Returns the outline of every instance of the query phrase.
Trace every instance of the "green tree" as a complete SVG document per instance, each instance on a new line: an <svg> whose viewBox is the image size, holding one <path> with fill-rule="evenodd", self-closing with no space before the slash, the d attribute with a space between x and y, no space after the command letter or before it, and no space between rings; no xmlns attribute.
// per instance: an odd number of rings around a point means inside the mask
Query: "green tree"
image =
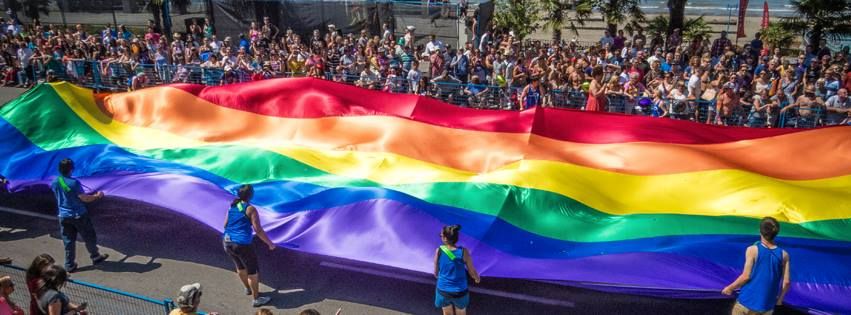
<svg viewBox="0 0 851 315"><path fill-rule="evenodd" d="M820 48L822 38L835 38L851 35L851 0L792 0L791 4L797 13L797 16L784 17L781 21L781 27L786 30L800 34L809 30L809 41L811 45L817 49Z"/></svg>
<svg viewBox="0 0 851 315"><path fill-rule="evenodd" d="M686 19L680 28L684 39L691 40L699 36L706 38L711 31L711 27L706 22L703 15L699 16L699 17ZM665 34L666 30L672 30L671 24L668 18L664 16L657 16L648 22L646 29L649 33L653 34L657 33L661 34Z"/></svg>
<svg viewBox="0 0 851 315"><path fill-rule="evenodd" d="M521 40L538 29L540 26L537 22L540 3L536 0L531 1L527 0L497 0L494 18L494 26L501 29L506 30L513 31L516 37Z"/></svg>
<svg viewBox="0 0 851 315"><path fill-rule="evenodd" d="M23 0L23 4L18 0L6 0L6 7L14 13L21 12L23 13L23 15L31 19L38 19L41 14L48 15L49 13L48 6L50 0Z"/></svg>
<svg viewBox="0 0 851 315"><path fill-rule="evenodd" d="M576 33L576 24L581 25L585 25L585 20L590 19L594 11L600 12L607 26L607 30L614 36L619 24L630 33L636 29L641 28L646 21L645 15L639 6L642 0L578 0L576 4L575 18L571 22L571 27Z"/></svg>
<svg viewBox="0 0 851 315"><path fill-rule="evenodd" d="M542 28L552 30L552 38L554 42L560 42L562 37L562 29L566 26L567 18L567 12L572 6L565 0L541 0L541 8L544 12L544 24Z"/></svg>
<svg viewBox="0 0 851 315"><path fill-rule="evenodd" d="M770 24L769 27L761 31L762 39L772 47L786 48L790 46L795 38L795 33L790 31L782 26L781 24Z"/></svg>

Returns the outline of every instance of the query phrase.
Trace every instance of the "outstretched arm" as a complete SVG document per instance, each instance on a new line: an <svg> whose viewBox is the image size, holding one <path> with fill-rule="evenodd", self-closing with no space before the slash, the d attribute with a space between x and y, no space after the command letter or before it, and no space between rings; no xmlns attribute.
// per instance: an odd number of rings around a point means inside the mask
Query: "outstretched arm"
<svg viewBox="0 0 851 315"><path fill-rule="evenodd" d="M438 278L439 268L439 260L440 250L439 248L435 250L434 261L434 269L433 274L435 278Z"/></svg>
<svg viewBox="0 0 851 315"><path fill-rule="evenodd" d="M256 208L253 206L249 206L246 210L246 214L247 214L258 237L268 246L271 251L275 248L275 244L270 240L262 226Z"/></svg>
<svg viewBox="0 0 851 315"><path fill-rule="evenodd" d="M783 265L784 272L782 285L780 294L777 301L777 305L782 305L784 297L790 288L791 283L790 270L790 258L787 252L783 251Z"/></svg>
<svg viewBox="0 0 851 315"><path fill-rule="evenodd" d="M464 259L468 272L475 282L476 283L480 283L480 277L473 264L472 258L466 248L463 249L464 253Z"/></svg>
<svg viewBox="0 0 851 315"><path fill-rule="evenodd" d="M82 193L78 194L78 198L82 201L86 203L88 203L96 201L100 199L104 196L103 192L100 192L100 191L93 194L84 194Z"/></svg>
<svg viewBox="0 0 851 315"><path fill-rule="evenodd" d="M722 293L726 295L732 295L733 291L737 290L749 281L752 269L757 253L758 249L754 246L749 246L746 251L746 260L744 265L743 270L739 277L732 283L723 289Z"/></svg>

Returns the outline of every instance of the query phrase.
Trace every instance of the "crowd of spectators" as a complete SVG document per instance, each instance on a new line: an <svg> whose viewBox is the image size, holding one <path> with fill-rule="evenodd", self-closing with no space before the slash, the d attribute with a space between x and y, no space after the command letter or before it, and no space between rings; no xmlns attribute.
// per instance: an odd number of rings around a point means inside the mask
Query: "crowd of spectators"
<svg viewBox="0 0 851 315"><path fill-rule="evenodd" d="M451 47L431 35L419 41L415 27L408 26L403 34L396 34L390 24L385 23L379 35L363 30L356 34L343 34L333 25L304 37L289 29L281 30L266 17L236 36L219 36L208 22L192 24L185 33L161 34L151 21L144 34L134 34L121 25L108 25L93 35L80 25L68 28L36 22L23 26L14 19L5 19L0 44L3 85L29 86L40 80L66 80L86 85L99 77L101 85L130 90L169 82L190 82L214 85L289 76L316 77L394 93L411 93L433 96L462 106L509 109L548 106L671 117L719 124L778 127L782 115L787 126L802 127L849 123L851 78L848 46L839 51L809 46L801 54L791 55L762 41L759 35L742 45L735 45L723 31L716 39L698 37L685 42L678 29L666 38L659 34L645 35L641 29L628 38L622 29L591 43L572 41L555 42L521 41L511 31L490 30L459 47Z"/></svg>

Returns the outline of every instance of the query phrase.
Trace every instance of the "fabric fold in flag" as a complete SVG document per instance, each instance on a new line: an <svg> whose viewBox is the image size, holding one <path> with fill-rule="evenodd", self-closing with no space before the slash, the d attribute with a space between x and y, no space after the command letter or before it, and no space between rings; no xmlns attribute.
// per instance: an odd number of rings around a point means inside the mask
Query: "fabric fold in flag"
<svg viewBox="0 0 851 315"><path fill-rule="evenodd" d="M15 191L46 184L54 178L55 161L66 157L76 160L76 176L93 189L158 205L219 230L232 192L243 182L255 185L257 204L270 237L277 243L296 244L298 250L428 273L439 239L434 236L443 224L463 224L462 242L472 250L484 276L536 279L603 288L622 287L624 292L670 296L720 297L720 289L739 273L746 247L758 238L758 220L767 215L781 220L779 244L799 262L792 267L793 288L786 300L791 305L830 312L851 312L844 298L851 285L851 196L851 126L804 130L718 127L684 121L540 108L519 112L477 110L457 107L427 98L370 91L331 82L304 78L271 80L215 87L182 84L150 88L128 93L101 94L66 83L41 84L0 109L0 172L12 180Z"/></svg>

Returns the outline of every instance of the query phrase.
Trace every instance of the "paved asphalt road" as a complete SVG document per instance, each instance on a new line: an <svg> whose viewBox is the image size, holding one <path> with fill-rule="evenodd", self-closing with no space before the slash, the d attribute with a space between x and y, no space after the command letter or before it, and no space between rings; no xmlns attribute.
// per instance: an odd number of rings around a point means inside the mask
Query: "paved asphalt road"
<svg viewBox="0 0 851 315"><path fill-rule="evenodd" d="M137 201L108 197L90 207L103 252L111 254L109 261L97 267L90 267L82 242L78 246L81 268L74 278L160 299L173 297L181 285L200 281L205 288L201 308L226 314L253 314L249 299L245 296L220 243L220 235L215 231L187 217ZM428 275L297 252L282 247L271 252L258 246L261 271L262 289L274 299L269 307L279 314L297 314L299 310L310 307L317 309L324 314L331 314L341 306L346 314L440 314L432 305L434 292L433 281ZM485 278L478 291L472 294L470 311L474 314L721 314L730 312L732 300L676 300L613 294L529 281ZM25 210L25 215L0 211L0 256L14 257L16 265L24 265L36 255L45 252L61 260L63 247L59 238L53 196L42 188L31 192L0 196L0 206ZM0 102L4 103L22 91L11 89L0 89Z"/></svg>

